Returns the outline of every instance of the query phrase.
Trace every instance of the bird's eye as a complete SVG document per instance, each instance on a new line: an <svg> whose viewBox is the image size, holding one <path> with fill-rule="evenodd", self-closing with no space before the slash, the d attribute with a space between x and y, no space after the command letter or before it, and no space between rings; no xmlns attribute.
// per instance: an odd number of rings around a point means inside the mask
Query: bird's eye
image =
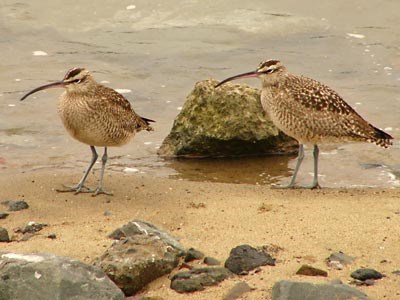
<svg viewBox="0 0 400 300"><path fill-rule="evenodd" d="M73 81L74 83L79 84L81 81L81 79L77 79Z"/></svg>
<svg viewBox="0 0 400 300"><path fill-rule="evenodd" d="M269 74L274 72L275 69L268 69L264 72L268 74Z"/></svg>

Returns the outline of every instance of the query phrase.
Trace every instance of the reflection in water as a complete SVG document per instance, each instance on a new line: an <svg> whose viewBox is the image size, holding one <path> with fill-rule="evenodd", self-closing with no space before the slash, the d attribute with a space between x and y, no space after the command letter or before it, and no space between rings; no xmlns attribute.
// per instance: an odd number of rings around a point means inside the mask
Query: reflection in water
<svg viewBox="0 0 400 300"><path fill-rule="evenodd" d="M94 1L55 1L2 0L0 7L1 52L0 60L0 173L23 172L38 168L74 168L78 174L91 157L86 147L69 138L57 115L57 101L60 91L52 90L42 93L29 103L21 103L19 99L23 92L54 78L61 78L68 69L78 66L95 70L95 79L114 89L132 90L126 96L140 115L145 115L157 121L154 132L137 134L133 142L121 148L110 149L110 170L130 174L228 182L241 182L267 184L276 181L287 182L296 159L285 157L213 160L192 160L164 161L156 155L157 149L169 132L174 119L188 94L196 82L209 78L220 79L247 69L264 59L275 58L285 63L293 73L315 78L333 88L364 117L397 138L400 131L400 121L396 112L400 110L400 74L398 16L400 2L369 0L367 6L363 0L320 1L316 10L314 0L294 1L253 0L190 1L176 0L151 1L135 0L135 9L128 9L121 1L110 0L99 5ZM399 167L400 147L396 145L385 151L373 145L336 145L341 150L334 152L321 147L320 168L321 185L330 187L362 185L385 187L396 186ZM312 178L312 156L308 151L298 179L299 183L308 183ZM248 81L253 86L259 87L259 83ZM381 7L378 15L375 7ZM88 12L83 19L82 12Z"/></svg>
<svg viewBox="0 0 400 300"><path fill-rule="evenodd" d="M291 157L287 156L276 156L272 157L233 158L215 159L179 159L169 161L166 166L177 171L177 174L169 177L197 181L221 182L228 183L269 184L276 183L282 179L291 176L291 169L288 168L288 163Z"/></svg>

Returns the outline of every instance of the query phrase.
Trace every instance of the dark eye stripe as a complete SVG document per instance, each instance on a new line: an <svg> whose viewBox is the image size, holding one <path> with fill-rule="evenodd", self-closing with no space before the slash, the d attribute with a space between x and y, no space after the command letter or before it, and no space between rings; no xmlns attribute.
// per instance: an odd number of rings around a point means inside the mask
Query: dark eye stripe
<svg viewBox="0 0 400 300"><path fill-rule="evenodd" d="M259 69L266 68L270 66L278 64L280 62L277 60L267 60L269 61L262 62L259 67Z"/></svg>
<svg viewBox="0 0 400 300"><path fill-rule="evenodd" d="M64 80L67 80L73 77L74 77L80 73L83 69L81 68L74 68L70 70L69 70L66 75L65 74Z"/></svg>

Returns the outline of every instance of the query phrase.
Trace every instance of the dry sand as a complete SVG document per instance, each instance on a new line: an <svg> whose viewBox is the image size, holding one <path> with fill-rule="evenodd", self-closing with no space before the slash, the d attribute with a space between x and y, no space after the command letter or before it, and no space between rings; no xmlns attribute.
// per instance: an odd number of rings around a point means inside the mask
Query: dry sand
<svg viewBox="0 0 400 300"><path fill-rule="evenodd" d="M356 189L347 190L327 189L314 191L298 190L274 190L266 186L193 182L118 174L108 174L105 179L106 186L115 192L115 197L102 196L92 197L87 194L74 195L57 193L54 189L65 183L75 182L80 175L69 171L46 171L42 170L13 176L2 173L0 177L0 200L13 199L25 199L31 207L27 210L11 213L6 220L0 220L0 225L11 231L32 221L50 224L44 230L26 242L13 242L0 245L1 250L24 253L37 252L49 252L89 262L104 252L113 242L105 237L114 229L136 218L150 222L170 232L179 239L185 247L194 247L222 261L226 259L232 247L245 243L253 246L274 245L283 248L275 254L278 264L274 267L263 267L261 272L227 280L218 286L208 288L204 291L192 294L179 294L169 289L169 278L165 276L152 283L144 294L161 296L165 299L221 299L228 289L239 281L245 281L256 290L246 294L242 299L270 299L272 284L281 279L326 282L339 278L345 283L350 280L349 273L360 267L372 267L387 275L373 286L359 288L374 299L400 299L400 277L391 273L400 268L400 190ZM357 258L353 264L340 271L328 269L324 261L331 252L340 250ZM309 277L293 275L303 263L326 269L330 275L326 278ZM51 240L46 237L50 233L56 233L57 239ZM95 177L91 176L88 185L94 185ZM111 215L105 216L104 211L109 211Z"/></svg>

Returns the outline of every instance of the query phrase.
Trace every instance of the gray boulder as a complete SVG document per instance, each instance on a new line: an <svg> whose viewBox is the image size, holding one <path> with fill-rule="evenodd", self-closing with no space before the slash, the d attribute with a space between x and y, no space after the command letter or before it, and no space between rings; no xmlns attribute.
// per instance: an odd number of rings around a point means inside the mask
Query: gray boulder
<svg viewBox="0 0 400 300"><path fill-rule="evenodd" d="M275 266L275 259L270 255L262 249L257 249L248 245L241 245L232 249L228 258L225 263L225 267L229 269L232 272L236 274L242 275L246 274L250 271L255 269L258 267L268 265Z"/></svg>
<svg viewBox="0 0 400 300"><path fill-rule="evenodd" d="M272 293L272 300L351 300L357 300L355 299L364 300L369 300L368 296L355 288L342 284L316 284L304 282L283 281L279 281L273 286Z"/></svg>
<svg viewBox="0 0 400 300"><path fill-rule="evenodd" d="M8 232L5 228L1 227L0 228L0 242L10 242L10 240Z"/></svg>
<svg viewBox="0 0 400 300"><path fill-rule="evenodd" d="M27 300L34 299L38 300L59 299L63 299L84 300L88 299L99 300L123 300L124 296L121 290L108 278L104 272L94 266L88 265L78 261L63 257L59 257L51 254L30 254L0 253L0 299L14 299Z"/></svg>
<svg viewBox="0 0 400 300"><path fill-rule="evenodd" d="M143 289L147 284L161 276L169 273L178 265L179 257L183 255L182 247L178 241L165 232L148 223L142 221L136 220L116 230L111 236L121 238L120 240L116 240L113 244L102 256L95 260L94 264L98 266L122 289L126 296L131 296Z"/></svg>
<svg viewBox="0 0 400 300"><path fill-rule="evenodd" d="M194 268L189 271L179 272L174 275L171 279L171 283L170 287L176 291L180 293L186 293L204 290L207 286L211 286L216 285L220 282L233 275L228 269L219 267L204 267L202 268Z"/></svg>
<svg viewBox="0 0 400 300"><path fill-rule="evenodd" d="M271 155L295 153L297 149L297 142L280 131L275 127L261 107L260 98L260 91L246 85L228 84L214 88L218 81L210 79L198 82L187 98L182 110L175 120L171 132L164 140L158 152L159 155L167 157L227 157L269 154Z"/></svg>

